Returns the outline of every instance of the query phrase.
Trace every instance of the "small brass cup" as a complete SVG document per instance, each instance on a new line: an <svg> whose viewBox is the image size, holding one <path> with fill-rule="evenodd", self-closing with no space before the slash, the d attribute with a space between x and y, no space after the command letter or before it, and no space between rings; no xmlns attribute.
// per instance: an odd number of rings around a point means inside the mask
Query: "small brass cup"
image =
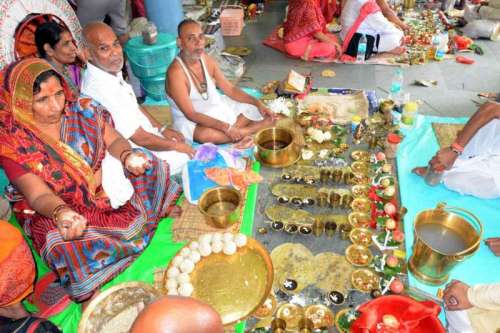
<svg viewBox="0 0 500 333"><path fill-rule="evenodd" d="M230 187L216 187L203 193L198 203L198 207L206 222L210 225L217 228L226 228L238 221L240 217L240 205L242 200L240 192L234 188Z"/></svg>
<svg viewBox="0 0 500 333"><path fill-rule="evenodd" d="M336 208L339 207L341 199L341 195L340 194L335 192L331 192L329 198L330 205L332 208Z"/></svg>
<svg viewBox="0 0 500 333"><path fill-rule="evenodd" d="M343 182L348 185L352 184L352 180L355 176L354 175L351 171L345 171L347 172L343 173Z"/></svg>
<svg viewBox="0 0 500 333"><path fill-rule="evenodd" d="M332 178L334 182L338 184L339 183L342 181L343 173L344 172L340 169L335 169L332 173Z"/></svg>
<svg viewBox="0 0 500 333"><path fill-rule="evenodd" d="M324 207L328 205L328 193L326 192L318 192L317 201L318 206L320 207Z"/></svg>
<svg viewBox="0 0 500 333"><path fill-rule="evenodd" d="M342 224L341 226L340 224L339 230L340 234L340 238L343 240L347 240L349 237L350 232L352 231L352 226L349 224Z"/></svg>
<svg viewBox="0 0 500 333"><path fill-rule="evenodd" d="M330 238L333 237L336 231L337 227L337 223L333 221L332 221L325 223L325 232L326 236Z"/></svg>
<svg viewBox="0 0 500 333"><path fill-rule="evenodd" d="M324 224L321 220L317 219L316 219L313 224L312 227L312 232L316 237L320 237L323 233L324 229Z"/></svg>
<svg viewBox="0 0 500 333"><path fill-rule="evenodd" d="M353 196L349 193L345 193L347 194L342 195L341 204L342 207L346 209L348 209L350 206L353 200Z"/></svg>
<svg viewBox="0 0 500 333"><path fill-rule="evenodd" d="M299 330L299 333L310 333L313 331L314 327L314 323L308 318L302 318L299 322L298 326Z"/></svg>
<svg viewBox="0 0 500 333"><path fill-rule="evenodd" d="M271 325L271 332L275 333L279 333L283 332L284 333L286 329L286 323L283 319L277 318L276 318L272 320Z"/></svg>
<svg viewBox="0 0 500 333"><path fill-rule="evenodd" d="M330 178L331 174L330 170L325 169L321 169L320 172L320 182L323 183L327 183Z"/></svg>

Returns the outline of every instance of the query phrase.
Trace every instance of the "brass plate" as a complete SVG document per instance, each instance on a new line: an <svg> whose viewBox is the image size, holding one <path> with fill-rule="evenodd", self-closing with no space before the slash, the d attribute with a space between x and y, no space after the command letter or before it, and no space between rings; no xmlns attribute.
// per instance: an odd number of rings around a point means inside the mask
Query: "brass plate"
<svg viewBox="0 0 500 333"><path fill-rule="evenodd" d="M83 313L78 328L78 333L101 333L112 332L123 333L128 332L140 311L146 306L162 295L150 285L143 282L125 282L112 287L102 292L94 299L90 303Z"/></svg>
<svg viewBox="0 0 500 333"><path fill-rule="evenodd" d="M370 188L368 185L354 185L351 189L352 194L354 198L364 198L368 197L369 192Z"/></svg>
<svg viewBox="0 0 500 333"><path fill-rule="evenodd" d="M304 317L304 309L296 304L286 303L282 303L278 308L276 312L276 318L283 319L286 323L286 332L297 332L298 330L299 321Z"/></svg>
<svg viewBox="0 0 500 333"><path fill-rule="evenodd" d="M229 256L222 253L214 254L204 257L195 266L194 271L190 274L191 282L194 288L192 297L200 300L212 306L221 316L224 325L228 325L239 321L249 316L265 302L271 291L273 279L273 268L271 258L268 252L261 243L249 237L247 245L241 248L233 255Z"/></svg>
<svg viewBox="0 0 500 333"><path fill-rule="evenodd" d="M312 321L315 329L325 328L329 328L334 326L335 317L333 311L325 305L319 304L311 305L305 308L305 317Z"/></svg>
<svg viewBox="0 0 500 333"><path fill-rule="evenodd" d="M347 311L351 310L348 308L344 308L346 309L343 309L338 312L337 313L335 317L335 326L338 332L343 333L349 333L349 331L344 330L339 326L339 322L342 316L343 316L349 312Z"/></svg>
<svg viewBox="0 0 500 333"><path fill-rule="evenodd" d="M371 292L371 290L379 288L379 284L380 278L376 273L369 269L365 268L361 268L354 271L351 276L351 282L354 288L362 292L367 293Z"/></svg>
<svg viewBox="0 0 500 333"><path fill-rule="evenodd" d="M261 319L272 316L276 309L277 305L276 297L271 293L260 307L253 313L252 312L252 316L258 319Z"/></svg>
<svg viewBox="0 0 500 333"><path fill-rule="evenodd" d="M367 247L360 245L353 244L346 248L345 254L347 260L354 266L361 267L365 267L369 265L373 259L373 256L371 252Z"/></svg>
<svg viewBox="0 0 500 333"><path fill-rule="evenodd" d="M366 162L370 161L370 153L369 151L361 150L355 150L351 152L351 158L355 161L362 161Z"/></svg>
<svg viewBox="0 0 500 333"><path fill-rule="evenodd" d="M354 175L359 176L364 176L369 174L370 168L370 164L367 162L360 161L356 161L351 164L351 169Z"/></svg>
<svg viewBox="0 0 500 333"><path fill-rule="evenodd" d="M260 164L266 167L273 168L283 168L288 167L296 163L301 157L301 156L302 155L298 154L297 158L293 159L281 164L269 164L263 161L262 160L257 152L254 153L255 158L259 161Z"/></svg>
<svg viewBox="0 0 500 333"><path fill-rule="evenodd" d="M351 209L352 207L353 212L358 212L365 213L367 214L371 212L371 202L369 199L365 198L355 198L351 204Z"/></svg>
<svg viewBox="0 0 500 333"><path fill-rule="evenodd" d="M350 233L349 237L352 243L357 245L361 245L367 247L371 246L373 242L372 235L373 237L373 233L370 229L366 228L354 228Z"/></svg>
<svg viewBox="0 0 500 333"><path fill-rule="evenodd" d="M371 218L369 214L357 212L353 212L348 215L348 220L351 225L355 228L361 227L365 228L369 226L371 222Z"/></svg>

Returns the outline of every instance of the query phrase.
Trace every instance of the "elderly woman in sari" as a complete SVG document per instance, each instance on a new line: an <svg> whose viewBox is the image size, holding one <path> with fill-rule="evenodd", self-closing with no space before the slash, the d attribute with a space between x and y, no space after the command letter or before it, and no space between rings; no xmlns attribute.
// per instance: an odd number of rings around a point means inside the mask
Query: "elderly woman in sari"
<svg viewBox="0 0 500 333"><path fill-rule="evenodd" d="M35 32L35 42L39 56L46 60L62 75L75 96L79 96L80 78L80 74L81 68L78 64L79 60L78 55L78 49L71 33L67 28L55 22L47 22L39 25Z"/></svg>
<svg viewBox="0 0 500 333"><path fill-rule="evenodd" d="M126 268L148 245L161 218L173 212L173 205L179 193L179 186L169 179L169 166L146 151L132 150L130 144L114 130L109 114L92 99L82 97L72 101L64 79L43 59L32 58L14 64L7 68L3 76L4 104L0 114L0 160L11 182L24 197L22 210L14 208L19 221L33 241L33 245L50 268L58 274L61 283L75 301L85 301L94 295L97 289ZM110 154L121 161L124 168L113 173L125 173L130 180L134 190L129 200L118 208L112 208L105 190L101 185L102 179L110 175L103 174L101 167L105 154Z"/></svg>
<svg viewBox="0 0 500 333"><path fill-rule="evenodd" d="M291 56L301 58L307 61L314 58L333 59L338 58L341 54L341 47L337 40L336 36L327 32L326 25L327 23L324 17L318 0L289 0L287 19L284 24L284 35L283 35L285 51Z"/></svg>

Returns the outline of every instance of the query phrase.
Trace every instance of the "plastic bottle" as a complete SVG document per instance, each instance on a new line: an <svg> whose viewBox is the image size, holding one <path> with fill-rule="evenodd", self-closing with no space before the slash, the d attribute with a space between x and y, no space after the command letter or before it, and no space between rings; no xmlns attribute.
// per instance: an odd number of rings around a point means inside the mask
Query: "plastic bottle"
<svg viewBox="0 0 500 333"><path fill-rule="evenodd" d="M434 60L440 61L444 59L445 50L444 50L443 46L442 37L441 33L437 32L432 41L433 45L434 53Z"/></svg>
<svg viewBox="0 0 500 333"><path fill-rule="evenodd" d="M356 60L358 63L362 63L365 61L366 57L367 43L367 39L365 35L363 33L361 37L359 40L357 52Z"/></svg>
<svg viewBox="0 0 500 333"><path fill-rule="evenodd" d="M398 106L402 105L402 101L403 93L402 88L404 80L403 72L401 68L395 69L395 73L392 79L390 88L390 92L388 96L388 99L394 101L394 103Z"/></svg>

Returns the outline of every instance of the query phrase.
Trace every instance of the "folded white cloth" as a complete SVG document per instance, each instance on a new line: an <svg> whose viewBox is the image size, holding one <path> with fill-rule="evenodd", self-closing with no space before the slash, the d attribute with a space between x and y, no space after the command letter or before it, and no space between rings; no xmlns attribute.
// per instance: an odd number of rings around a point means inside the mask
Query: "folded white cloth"
<svg viewBox="0 0 500 333"><path fill-rule="evenodd" d="M125 175L123 167L120 161L107 152L102 162L102 185L105 192L109 197L112 207L116 209L123 205L131 198L134 193L134 189L129 179Z"/></svg>

